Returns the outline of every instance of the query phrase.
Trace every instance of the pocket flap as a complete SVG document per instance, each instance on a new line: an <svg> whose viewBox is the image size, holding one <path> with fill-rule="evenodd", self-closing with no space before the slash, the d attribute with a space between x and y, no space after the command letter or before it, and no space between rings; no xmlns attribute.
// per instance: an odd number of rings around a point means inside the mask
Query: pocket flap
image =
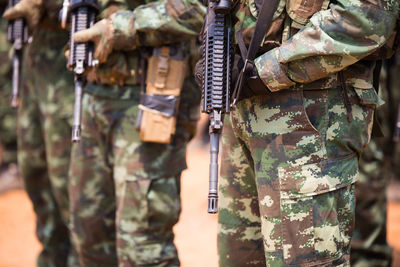
<svg viewBox="0 0 400 267"><path fill-rule="evenodd" d="M324 193L338 189L354 183L357 179L358 167L358 159L355 153L351 155L336 161L329 160L316 163L292 167L283 167L278 169L281 191L281 198L284 199L300 198L307 197Z"/></svg>
<svg viewBox="0 0 400 267"><path fill-rule="evenodd" d="M357 88L354 87L354 89L360 101L361 106L362 105L369 106L375 107L374 108L384 104L385 103L378 95L374 88L365 89Z"/></svg>

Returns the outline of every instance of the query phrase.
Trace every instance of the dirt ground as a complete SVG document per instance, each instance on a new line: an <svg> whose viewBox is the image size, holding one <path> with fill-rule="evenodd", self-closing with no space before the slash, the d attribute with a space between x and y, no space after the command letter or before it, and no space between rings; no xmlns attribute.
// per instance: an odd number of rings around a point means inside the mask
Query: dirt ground
<svg viewBox="0 0 400 267"><path fill-rule="evenodd" d="M208 168L209 158L207 150L197 149L193 147L189 150L188 161L189 168L183 173L182 186L182 190L183 208L180 221L175 229L176 235L176 240L181 261L183 267L217 267L216 240L217 224L216 215L211 215L207 213ZM31 205L25 193L21 190L14 190L0 195L0 267L31 267L35 266L35 258L40 249L40 245L36 239L34 234L35 228L35 219ZM400 249L400 203L390 203L388 209L388 240L398 249Z"/></svg>

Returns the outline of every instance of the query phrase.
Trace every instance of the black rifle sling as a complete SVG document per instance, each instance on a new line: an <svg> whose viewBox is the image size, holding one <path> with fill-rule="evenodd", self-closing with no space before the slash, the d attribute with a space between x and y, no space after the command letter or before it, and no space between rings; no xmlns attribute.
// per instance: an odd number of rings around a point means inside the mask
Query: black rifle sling
<svg viewBox="0 0 400 267"><path fill-rule="evenodd" d="M243 85L243 80L247 72L250 71L249 67L252 67L254 59L264 37L271 25L274 13L275 13L279 0L264 0L258 15L254 31L248 51L244 43L242 33L240 29L236 34L240 51L244 62L244 66L242 70L239 75L233 94L233 106L234 106L241 92ZM243 55L246 55L246 58L243 58ZM251 64L250 66L247 64Z"/></svg>

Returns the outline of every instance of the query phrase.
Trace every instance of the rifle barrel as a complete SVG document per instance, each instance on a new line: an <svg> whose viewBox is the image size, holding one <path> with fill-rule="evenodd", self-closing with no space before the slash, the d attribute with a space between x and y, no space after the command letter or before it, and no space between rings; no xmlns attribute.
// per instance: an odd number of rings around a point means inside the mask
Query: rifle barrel
<svg viewBox="0 0 400 267"><path fill-rule="evenodd" d="M12 83L12 89L11 106L15 108L18 107L19 99L19 89L21 78L20 76L21 70L22 50L23 49L19 50L15 50L13 57L13 64Z"/></svg>
<svg viewBox="0 0 400 267"><path fill-rule="evenodd" d="M72 134L71 141L75 143L80 142L81 138L81 120L82 108L82 95L83 89L85 82L84 78L77 76L75 80L75 94L74 111L73 115L74 115L73 119Z"/></svg>
<svg viewBox="0 0 400 267"><path fill-rule="evenodd" d="M219 143L219 133L214 132L210 132L210 159L209 180L209 184L208 207L208 213L217 213L218 209L218 165Z"/></svg>

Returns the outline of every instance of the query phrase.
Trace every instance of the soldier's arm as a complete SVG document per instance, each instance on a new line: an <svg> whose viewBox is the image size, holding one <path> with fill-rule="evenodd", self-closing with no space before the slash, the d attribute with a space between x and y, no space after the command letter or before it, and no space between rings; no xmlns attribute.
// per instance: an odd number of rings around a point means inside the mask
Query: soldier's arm
<svg viewBox="0 0 400 267"><path fill-rule="evenodd" d="M135 37L136 43L128 44L124 45L123 49L130 49L139 46L157 46L165 44L177 42L197 36L202 26L205 13L205 7L197 0L161 0L146 5L142 5L134 9L134 11L118 11L113 19L113 24L116 35L123 35L125 38L130 36Z"/></svg>
<svg viewBox="0 0 400 267"><path fill-rule="evenodd" d="M278 91L292 86L298 83L308 83L331 75L353 64L370 54L385 43L391 34L395 26L398 13L397 0L379 0L375 1L367 0L337 0L337 5L332 4L328 10L318 12L311 17L310 22L290 39L279 47L269 51L256 59L255 64L259 74L265 85L272 91Z"/></svg>

